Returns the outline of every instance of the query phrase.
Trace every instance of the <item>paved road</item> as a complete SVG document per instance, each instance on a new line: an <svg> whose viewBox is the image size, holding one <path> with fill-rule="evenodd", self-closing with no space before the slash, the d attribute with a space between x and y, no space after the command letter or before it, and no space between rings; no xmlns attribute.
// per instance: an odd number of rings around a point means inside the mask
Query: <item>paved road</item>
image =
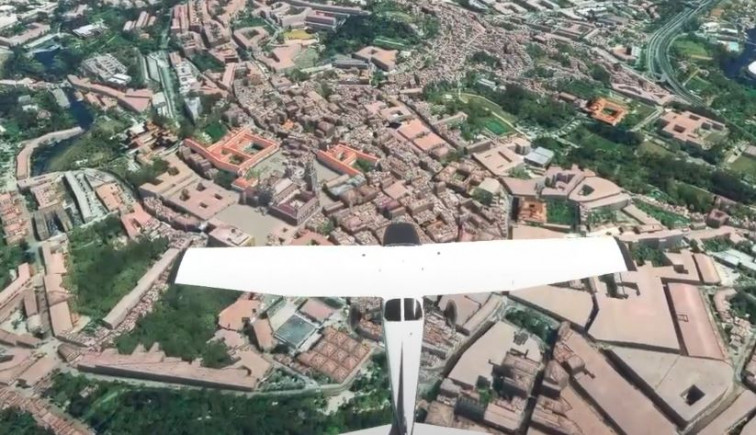
<svg viewBox="0 0 756 435"><path fill-rule="evenodd" d="M646 64L652 77L666 82L679 98L689 103L698 105L702 104L703 100L686 89L677 78L669 57L669 49L673 41L682 31L684 25L707 10L719 0L701 0L697 7L687 9L672 18L652 35L646 47Z"/></svg>

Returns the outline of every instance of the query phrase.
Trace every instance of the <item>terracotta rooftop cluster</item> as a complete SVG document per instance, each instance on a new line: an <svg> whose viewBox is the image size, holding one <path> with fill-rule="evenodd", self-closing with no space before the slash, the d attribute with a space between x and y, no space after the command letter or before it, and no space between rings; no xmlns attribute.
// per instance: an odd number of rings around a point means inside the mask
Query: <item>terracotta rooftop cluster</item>
<svg viewBox="0 0 756 435"><path fill-rule="evenodd" d="M23 199L11 193L0 193L0 221L5 237L6 243L11 244L18 243L29 235L29 223L24 210L24 206L21 202Z"/></svg>
<svg viewBox="0 0 756 435"><path fill-rule="evenodd" d="M320 341L311 349L300 354L296 359L301 363L327 376L337 383L342 383L355 372L370 353L370 347L357 341L341 331L330 327L326 328Z"/></svg>

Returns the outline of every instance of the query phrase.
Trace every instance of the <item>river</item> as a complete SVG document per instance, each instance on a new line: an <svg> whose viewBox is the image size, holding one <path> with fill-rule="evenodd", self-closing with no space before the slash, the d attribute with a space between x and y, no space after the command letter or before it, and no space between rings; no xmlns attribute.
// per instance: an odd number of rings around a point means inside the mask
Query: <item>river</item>
<svg viewBox="0 0 756 435"><path fill-rule="evenodd" d="M58 156L64 152L69 146L75 142L77 138L73 138L50 145L39 147L33 154L31 160L31 174L35 176L49 171L51 162ZM66 88L65 90L70 103L69 112L76 121L78 125L86 131L89 130L94 121L94 117L89 109L83 102L76 99L72 88ZM61 48L55 48L45 51L39 51L34 55L36 60L43 64L46 68L50 68L55 58L55 53Z"/></svg>
<svg viewBox="0 0 756 435"><path fill-rule="evenodd" d="M756 79L748 76L745 70L750 63L756 60L756 27L746 32L747 36L747 39L744 45L744 48L740 55L725 63L724 68L724 72L727 77L738 81L742 83L747 83L752 85L756 84Z"/></svg>

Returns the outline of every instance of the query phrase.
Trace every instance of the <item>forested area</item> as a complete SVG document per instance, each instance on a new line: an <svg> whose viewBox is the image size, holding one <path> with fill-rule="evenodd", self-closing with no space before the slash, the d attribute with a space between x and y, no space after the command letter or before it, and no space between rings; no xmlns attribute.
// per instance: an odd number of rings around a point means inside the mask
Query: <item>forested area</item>
<svg viewBox="0 0 756 435"><path fill-rule="evenodd" d="M552 199L547 199L546 204L547 222L552 224L565 225L572 227L576 226L579 222L580 217L578 208L572 203L566 200Z"/></svg>
<svg viewBox="0 0 756 435"><path fill-rule="evenodd" d="M225 394L214 390L141 388L121 383L97 382L66 374L59 374L54 379L53 386L46 392L47 396L73 416L82 419L99 433L180 435L187 434L230 434L303 435L326 434L331 435L389 423L391 419L391 406L385 406L373 409L363 409L355 406L354 399L331 414L325 414L326 400L321 396L289 398L251 398L239 395Z"/></svg>
<svg viewBox="0 0 756 435"><path fill-rule="evenodd" d="M226 290L176 285L172 285L161 297L151 312L139 319L133 330L118 337L115 342L120 353L131 353L139 343L149 348L156 342L160 344L160 348L170 356L179 357L187 361L202 358L204 366L216 368L226 366L232 362L224 343L216 341L207 343L213 336L216 329L216 320L219 313L238 298L238 293Z"/></svg>
<svg viewBox="0 0 756 435"><path fill-rule="evenodd" d="M69 234L69 273L66 279L70 289L75 295L75 311L94 318L103 318L122 297L132 289L154 261L167 250L168 242L164 239L151 240L143 239L123 243L120 239L124 235L119 218L111 216L90 226L77 228Z"/></svg>
<svg viewBox="0 0 756 435"><path fill-rule="evenodd" d="M135 188L143 184L156 181L157 177L167 171L169 166L167 162L159 158L155 158L150 165L142 166L136 171L124 171L123 177Z"/></svg>
<svg viewBox="0 0 756 435"><path fill-rule="evenodd" d="M5 130L5 137L14 142L34 138L50 132L71 128L77 125L76 121L67 110L60 107L51 93L45 90L39 91L29 91L16 88L5 88L0 91L0 116L3 120L2 126ZM31 100L27 103L20 103L19 98L23 96L29 96Z"/></svg>
<svg viewBox="0 0 756 435"><path fill-rule="evenodd" d="M1 227L0 229L0 266L0 289L3 289L10 281L11 276L10 272L15 269L24 261L25 255L23 248L19 245L7 245Z"/></svg>
<svg viewBox="0 0 756 435"><path fill-rule="evenodd" d="M497 68L501 66L501 62L499 58L484 51L480 50L473 53L473 54L468 57L468 60L473 63L481 64L486 65L492 68Z"/></svg>
<svg viewBox="0 0 756 435"><path fill-rule="evenodd" d="M421 43L423 39L435 36L438 32L439 23L435 17L425 13L415 14L405 6L391 1L377 1L369 3L368 8L371 12L371 16L350 16L345 21L336 31L322 34L321 39L325 48L322 57L331 57L338 54L348 55L368 45L376 45L391 49L403 47L409 47Z"/></svg>
<svg viewBox="0 0 756 435"><path fill-rule="evenodd" d="M729 302L732 310L735 315L739 317L748 319L752 324L756 324L756 298L753 293L750 293L746 291L739 291Z"/></svg>
<svg viewBox="0 0 756 435"><path fill-rule="evenodd" d="M555 151L563 153L558 160L564 164L577 164L581 167L590 169L631 191L639 193L649 193L656 189L667 195L666 199L674 204L682 205L697 211L707 211L712 197L707 191L742 203L751 204L756 201L756 190L731 172L723 169L715 169L672 156L637 152L637 147L630 144L618 144L597 135L590 136L579 133L573 133L572 139L579 140L579 147L567 149L561 147Z"/></svg>
<svg viewBox="0 0 756 435"><path fill-rule="evenodd" d="M373 45L376 38L386 38L400 42L408 46L420 43L420 38L409 24L390 18L384 15L372 15L370 16L352 16L346 19L343 25L335 31L324 35L323 44L326 48L323 55L329 57L338 54L349 54L369 45Z"/></svg>
<svg viewBox="0 0 756 435"><path fill-rule="evenodd" d="M557 128L562 126L575 115L574 109L561 101L556 101L548 97L539 95L517 84L507 84L505 90L494 90L477 82L478 75L474 73L469 73L461 84L462 90L472 92L485 98L499 106L503 111L516 117L520 120L528 123L537 124L545 128ZM427 84L423 90L423 97L426 101L437 102L444 101L443 95L450 92L455 92L459 89L457 84L444 81Z"/></svg>
<svg viewBox="0 0 756 435"><path fill-rule="evenodd" d="M84 59L86 55L83 51L76 47L65 47L50 54L51 58L50 66L46 68L40 61L33 57L27 57L22 47L12 48L12 53L9 59L3 63L1 77L7 79L21 79L26 77L53 82L65 79L66 75L74 73Z"/></svg>
<svg viewBox="0 0 756 435"><path fill-rule="evenodd" d="M73 143L65 148L63 152L58 152L55 144L40 147L33 153L32 160L42 159L48 162L42 170L48 172L77 169L82 167L97 168L111 162L123 154L125 146L116 134L120 133L128 126L127 122L109 116L99 117L86 133L76 138L72 139Z"/></svg>
<svg viewBox="0 0 756 435"><path fill-rule="evenodd" d="M475 83L473 87L474 92L494 102L507 112L526 122L534 123L546 128L555 128L560 127L574 116L574 109L562 102L553 100L549 97L539 95L517 84L508 84L505 90L492 90L485 86Z"/></svg>
<svg viewBox="0 0 756 435"><path fill-rule="evenodd" d="M16 408L6 408L0 412L0 435L54 435L53 431L40 427L34 419L31 414Z"/></svg>

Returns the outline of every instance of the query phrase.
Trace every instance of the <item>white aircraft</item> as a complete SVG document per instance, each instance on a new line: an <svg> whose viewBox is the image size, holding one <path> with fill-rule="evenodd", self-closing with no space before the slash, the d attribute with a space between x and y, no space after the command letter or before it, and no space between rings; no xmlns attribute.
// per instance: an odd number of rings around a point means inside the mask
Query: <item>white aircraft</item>
<svg viewBox="0 0 756 435"><path fill-rule="evenodd" d="M390 376L394 419L393 424L350 433L350 435L463 435L477 432L426 425L414 421L424 321L422 303L423 296L508 291L625 271L633 264L620 242L610 237L530 240L508 240L421 245L413 225L400 223L388 225L382 246L290 246L235 248L192 248L185 251L174 282L181 284L290 296L324 297L329 296L354 297L381 297L383 301L383 328Z"/></svg>

